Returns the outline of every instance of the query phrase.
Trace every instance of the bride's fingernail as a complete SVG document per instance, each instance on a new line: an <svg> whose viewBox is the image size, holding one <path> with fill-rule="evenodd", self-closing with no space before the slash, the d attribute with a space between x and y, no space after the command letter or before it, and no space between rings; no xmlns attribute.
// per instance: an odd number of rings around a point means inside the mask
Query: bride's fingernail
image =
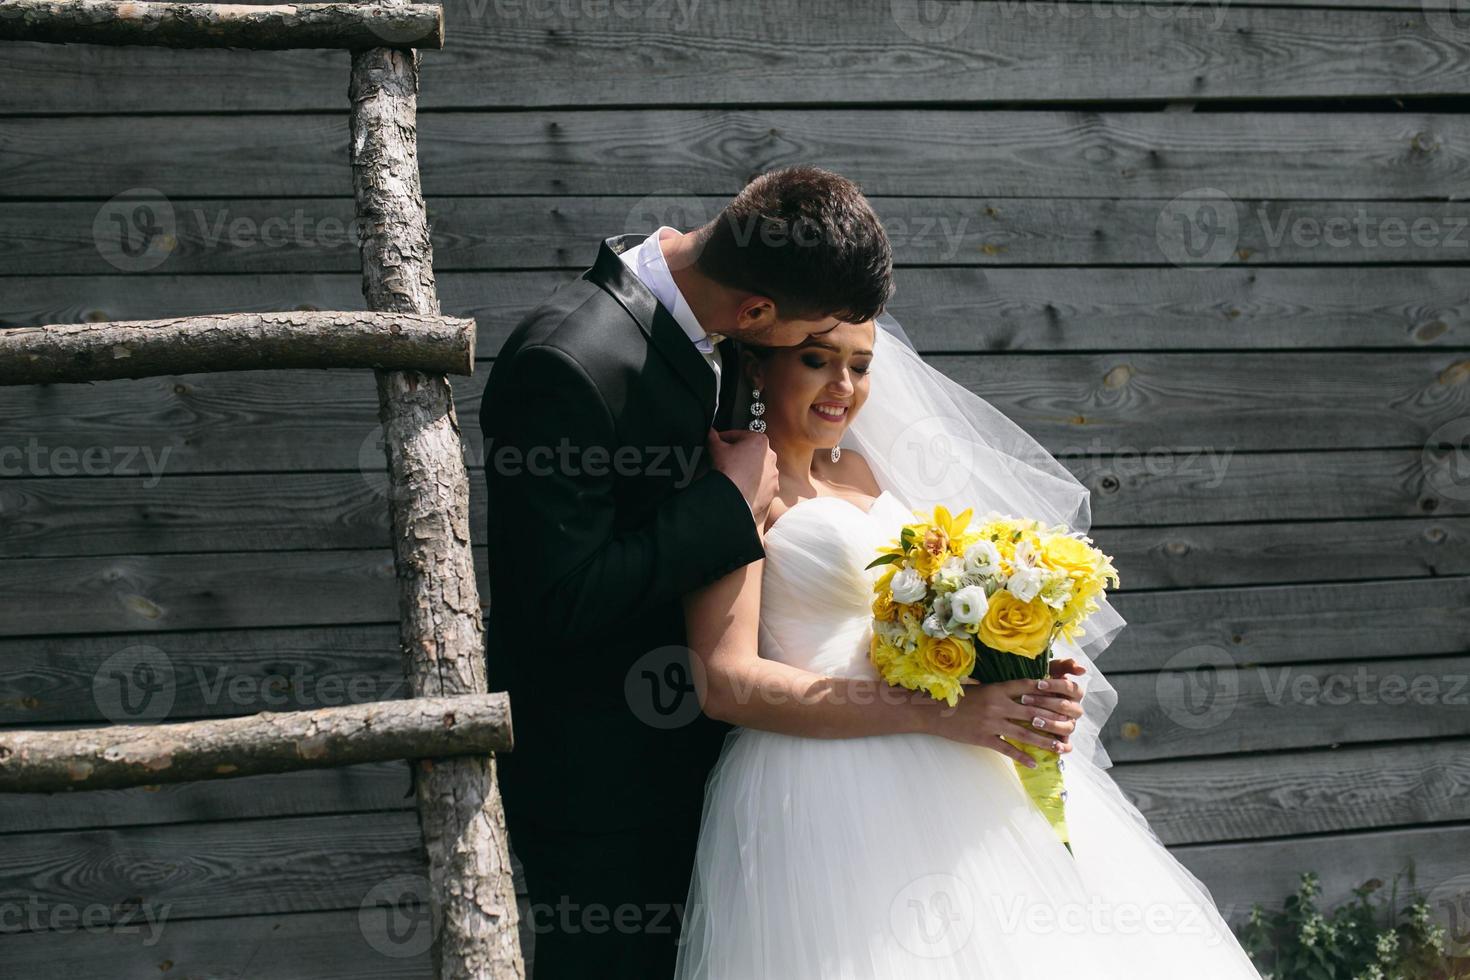
<svg viewBox="0 0 1470 980"><path fill-rule="evenodd" d="M1048 681L1043 679L1038 681L1038 689L1045 690L1048 688Z"/></svg>
<svg viewBox="0 0 1470 980"><path fill-rule="evenodd" d="M1030 705L1029 695L1022 695L1020 701L1024 705Z"/></svg>
<svg viewBox="0 0 1470 980"><path fill-rule="evenodd" d="M1034 727L1040 729L1045 727L1045 723L1043 719L1039 717L1035 717L1037 718L1033 718L1033 723Z"/></svg>

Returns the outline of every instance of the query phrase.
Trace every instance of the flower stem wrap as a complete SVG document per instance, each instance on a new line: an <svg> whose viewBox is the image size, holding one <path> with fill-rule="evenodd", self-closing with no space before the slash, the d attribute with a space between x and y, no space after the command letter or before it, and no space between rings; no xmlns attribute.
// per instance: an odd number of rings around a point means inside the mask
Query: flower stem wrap
<svg viewBox="0 0 1470 980"><path fill-rule="evenodd" d="M1071 851L1069 831L1066 822L1065 803L1066 793L1061 755L1029 743L1006 738L1006 742L1018 748L1038 764L1034 769L1017 761L1013 762L1023 788L1065 846ZM972 676L984 683L992 683L1023 679L1040 679L1049 677L1050 647L1034 659L1002 653L978 644L977 656Z"/></svg>

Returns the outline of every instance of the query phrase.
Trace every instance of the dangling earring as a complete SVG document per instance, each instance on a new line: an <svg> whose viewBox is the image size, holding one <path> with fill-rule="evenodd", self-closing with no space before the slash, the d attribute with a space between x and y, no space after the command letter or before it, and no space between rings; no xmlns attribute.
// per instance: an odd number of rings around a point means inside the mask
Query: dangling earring
<svg viewBox="0 0 1470 980"><path fill-rule="evenodd" d="M840 447L832 447L830 457L832 463L836 463L840 460L841 451Z"/></svg>
<svg viewBox="0 0 1470 980"><path fill-rule="evenodd" d="M749 424L749 430L763 433L766 429L766 423L761 417L767 408L760 400L760 391L758 387L751 391L752 403L749 410L753 418Z"/></svg>

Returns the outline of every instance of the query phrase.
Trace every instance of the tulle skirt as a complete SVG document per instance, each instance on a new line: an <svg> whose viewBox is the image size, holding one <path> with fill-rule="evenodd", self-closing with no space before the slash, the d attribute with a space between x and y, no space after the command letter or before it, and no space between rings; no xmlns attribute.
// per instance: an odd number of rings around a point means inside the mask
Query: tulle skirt
<svg viewBox="0 0 1470 980"><path fill-rule="evenodd" d="M920 734L815 740L739 728L730 735L707 784L704 815L675 974L681 980L852 980L1017 978L1045 973L1105 980L1260 979L1201 882L1169 854L1108 774L1074 752L1064 758L1071 855L1025 795L1010 760L991 750Z"/></svg>

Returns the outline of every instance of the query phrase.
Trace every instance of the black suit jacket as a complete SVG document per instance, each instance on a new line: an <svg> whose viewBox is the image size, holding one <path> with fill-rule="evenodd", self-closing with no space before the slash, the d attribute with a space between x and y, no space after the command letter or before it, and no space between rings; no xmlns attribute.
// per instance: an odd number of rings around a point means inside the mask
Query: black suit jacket
<svg viewBox="0 0 1470 980"><path fill-rule="evenodd" d="M680 596L764 555L748 505L732 481L709 468L705 440L716 411L712 371L674 319L617 257L644 237L628 234L603 242L593 268L563 287L518 325L501 350L488 379L480 410L488 491L490 606L486 627L489 689L510 692L516 748L498 761L511 833L592 832L698 821L706 776L730 727L701 715L693 689ZM721 386L733 393L733 376Z"/></svg>

